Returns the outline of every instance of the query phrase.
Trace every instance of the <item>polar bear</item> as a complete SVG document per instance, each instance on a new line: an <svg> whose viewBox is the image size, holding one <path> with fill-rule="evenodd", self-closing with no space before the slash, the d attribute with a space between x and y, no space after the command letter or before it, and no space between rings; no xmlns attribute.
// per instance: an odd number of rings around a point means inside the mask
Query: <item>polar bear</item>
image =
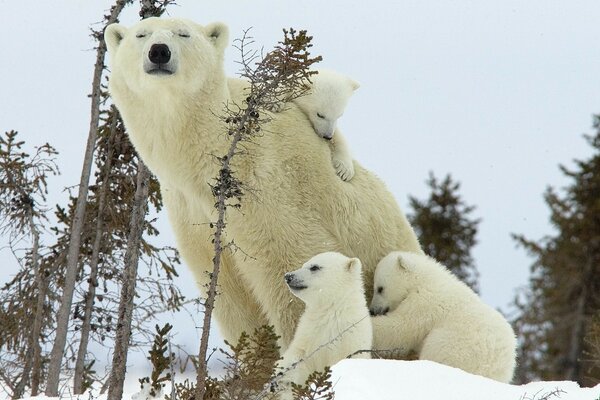
<svg viewBox="0 0 600 400"><path fill-rule="evenodd" d="M381 315L373 318L375 350L398 350L405 353L415 351L421 359L456 367L468 372L508 383L512 379L516 357L516 341L513 329L500 313L482 302L472 290L436 261L426 255L394 251L381 260L376 269L374 281L374 293L370 307L371 315Z"/></svg>
<svg viewBox="0 0 600 400"><path fill-rule="evenodd" d="M361 262L356 258L349 258L337 252L325 252L315 256L308 261L298 270L285 274L285 280L292 294L302 300L306 306L297 326L292 342L280 361L279 366L284 372L283 382L291 381L297 384L304 384L310 373L320 371L361 350L371 351L372 341L372 326L364 292ZM356 358L370 358L370 353L359 353Z"/></svg>
<svg viewBox="0 0 600 400"><path fill-rule="evenodd" d="M343 114L348 102L354 91L360 87L359 83L349 77L328 69L318 69L316 74L312 75L308 84L309 88L309 93L292 100L306 115L318 136L330 141L332 152L332 161L338 175L343 181L350 181L354 175L354 168L351 154L347 142L337 127L337 121ZM272 111L279 111L285 107L283 103L276 106Z"/></svg>
<svg viewBox="0 0 600 400"><path fill-rule="evenodd" d="M393 249L421 252L416 235L391 194L376 176L355 163L355 175L351 182L343 182L337 176L331 162L331 153L327 143L317 136L305 114L293 103L262 127L264 133L246 146L252 156L237 156L231 161L236 177L253 190L242 198L241 213L231 209L227 214L227 228L224 243L234 240L240 251L229 248L223 253L215 316L222 334L228 341L235 343L243 331L250 332L265 324L273 325L284 351L289 344L303 308L302 302L292 295L281 277L315 254L327 251L337 251L362 260L366 294L370 296L376 262ZM133 145L144 162L159 180L164 203L182 258L192 271L200 289L205 292L213 257L212 230L208 222L216 220L215 200L209 185L217 175L219 166L214 157L226 153L230 145L223 118L225 104L242 106L248 94L248 83L240 79L227 79L224 69L224 51L228 43L228 28L222 23L200 25L185 19L148 18L128 28L120 24L108 25L105 36L110 62L109 92L122 117Z"/></svg>

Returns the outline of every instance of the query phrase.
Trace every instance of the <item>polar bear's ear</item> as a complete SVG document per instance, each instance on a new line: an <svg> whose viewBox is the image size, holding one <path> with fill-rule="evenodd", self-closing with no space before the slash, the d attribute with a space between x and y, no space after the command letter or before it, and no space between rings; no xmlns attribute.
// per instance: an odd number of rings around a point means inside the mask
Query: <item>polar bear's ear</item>
<svg viewBox="0 0 600 400"><path fill-rule="evenodd" d="M401 270L408 271L410 270L410 266L409 265L401 254L397 256L397 261L398 265Z"/></svg>
<svg viewBox="0 0 600 400"><path fill-rule="evenodd" d="M360 271L362 266L360 260L357 258L351 258L346 266L346 269L350 272Z"/></svg>
<svg viewBox="0 0 600 400"><path fill-rule="evenodd" d="M229 30L227 26L223 23L219 22L215 22L205 26L205 31L208 38L215 46L218 50L223 50L228 43L229 35Z"/></svg>
<svg viewBox="0 0 600 400"><path fill-rule="evenodd" d="M114 23L107 26L104 33L104 37L107 47L108 51L112 53L116 50L120 43L126 35L128 29L124 26L117 23Z"/></svg>
<svg viewBox="0 0 600 400"><path fill-rule="evenodd" d="M352 79L349 78L349 82L351 87L353 91L357 90L360 86L360 84L356 81Z"/></svg>

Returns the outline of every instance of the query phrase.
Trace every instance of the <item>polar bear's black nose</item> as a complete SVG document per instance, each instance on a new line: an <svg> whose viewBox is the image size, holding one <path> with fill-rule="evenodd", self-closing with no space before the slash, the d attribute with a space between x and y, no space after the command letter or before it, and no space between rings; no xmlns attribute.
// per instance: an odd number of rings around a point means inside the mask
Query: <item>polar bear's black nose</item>
<svg viewBox="0 0 600 400"><path fill-rule="evenodd" d="M171 57L171 53L169 47L165 44L153 44L150 49L148 56L150 61L157 64L163 64L168 63Z"/></svg>
<svg viewBox="0 0 600 400"><path fill-rule="evenodd" d="M294 275L290 273L287 273L283 276L285 277L285 281L288 283L289 283L293 280L294 276Z"/></svg>

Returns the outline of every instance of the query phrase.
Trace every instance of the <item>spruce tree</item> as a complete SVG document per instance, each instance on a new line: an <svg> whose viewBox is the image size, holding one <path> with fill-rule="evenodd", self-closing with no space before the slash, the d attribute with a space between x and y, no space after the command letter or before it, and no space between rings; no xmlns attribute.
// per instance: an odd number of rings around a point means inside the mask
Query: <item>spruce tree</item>
<svg viewBox="0 0 600 400"><path fill-rule="evenodd" d="M597 384L600 379L600 362L588 356L594 349L598 334L592 322L600 311L600 117L596 116L594 122L595 136L584 136L594 151L588 160L575 160L575 166L573 170L560 166L562 172L571 182L559 192L550 186L545 193L545 201L551 212L550 220L555 232L537 241L528 239L521 235L514 235L515 240L534 258L528 286L520 292L515 304L519 312L514 325L520 339L518 381L527 381L536 379L553 380L572 380L584 385Z"/></svg>
<svg viewBox="0 0 600 400"><path fill-rule="evenodd" d="M0 137L0 234L6 234L9 238L9 246L15 255L19 257L20 269L14 278L0 289L0 351L3 355L0 359L0 377L11 392L13 399L22 397L27 386L31 387L33 396L38 393L42 360L42 343L46 340L48 319L45 307L48 297L50 269L48 264L52 254L42 241L41 236L45 231L45 225L48 220L48 209L45 204L47 192L47 177L59 173L55 162L56 150L48 144L36 148L32 156L24 151L24 142L17 139L17 131L9 131ZM25 249L18 249L24 245Z"/></svg>
<svg viewBox="0 0 600 400"><path fill-rule="evenodd" d="M431 172L426 182L431 191L429 198L423 201L409 195L410 210L407 216L417 235L424 252L444 265L461 280L478 293L478 272L471 251L473 247L477 242L476 236L480 219L474 219L471 215L475 207L466 204L458 192L460 188L460 183L453 181L449 173L440 183Z"/></svg>
<svg viewBox="0 0 600 400"><path fill-rule="evenodd" d="M64 352L67 341L71 310L79 265L80 245L85 223L85 217L88 193L88 186L92 168L94 149L100 116L101 84L104 67L106 48L102 35L96 35L98 44L92 84L90 125L78 191L77 201L70 231L69 249L67 255L67 267L60 306L57 316L57 327L48 370L47 384L45 392L47 396L55 397L59 396L59 386ZM127 0L118 0L111 10L110 14L104 17L106 25L117 21L119 15L126 4Z"/></svg>

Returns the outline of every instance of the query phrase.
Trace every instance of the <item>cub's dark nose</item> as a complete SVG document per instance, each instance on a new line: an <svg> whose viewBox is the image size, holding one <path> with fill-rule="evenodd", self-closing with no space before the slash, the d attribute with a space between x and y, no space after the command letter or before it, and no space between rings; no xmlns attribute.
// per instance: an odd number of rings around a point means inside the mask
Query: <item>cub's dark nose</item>
<svg viewBox="0 0 600 400"><path fill-rule="evenodd" d="M165 44L153 44L150 49L148 56L150 61L157 64L163 64L168 63L171 57L171 53L169 47Z"/></svg>
<svg viewBox="0 0 600 400"><path fill-rule="evenodd" d="M293 274L289 273L287 273L284 275L286 283L290 283L293 279L294 278Z"/></svg>

